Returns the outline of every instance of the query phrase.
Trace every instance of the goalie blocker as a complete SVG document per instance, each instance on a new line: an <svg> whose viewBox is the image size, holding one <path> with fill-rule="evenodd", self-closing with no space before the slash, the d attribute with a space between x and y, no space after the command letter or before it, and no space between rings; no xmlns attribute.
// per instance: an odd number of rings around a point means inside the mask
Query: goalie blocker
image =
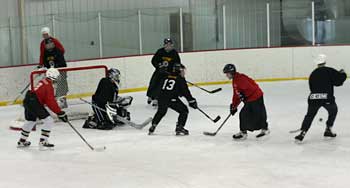
<svg viewBox="0 0 350 188"><path fill-rule="evenodd" d="M104 130L109 130L119 125L123 125L124 123L120 121L116 118L117 115L126 119L130 121L130 112L127 111L127 108L131 105L133 98L130 96L126 97L122 97L118 96L119 91L120 75L120 70L113 68L109 69L106 77L101 79L99 83L95 93L92 97L92 109L94 113L93 115L88 117L83 126L83 128L99 129Z"/></svg>

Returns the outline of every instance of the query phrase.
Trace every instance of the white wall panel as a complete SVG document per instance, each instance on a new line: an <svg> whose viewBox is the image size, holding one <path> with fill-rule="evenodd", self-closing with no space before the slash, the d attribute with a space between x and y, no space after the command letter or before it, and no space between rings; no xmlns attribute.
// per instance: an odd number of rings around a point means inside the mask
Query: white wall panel
<svg viewBox="0 0 350 188"><path fill-rule="evenodd" d="M344 68L346 72L350 72L350 63L345 60L350 59L350 46L335 46L331 47L308 47L258 49L244 50L209 51L205 52L185 53L181 54L182 61L187 67L187 79L193 82L209 82L222 81L227 80L221 70L226 63L234 63L239 71L247 74L256 79L287 78L304 77L308 77L315 67L313 60L315 56L320 53L325 53L328 57L327 64L338 69ZM138 56L134 57L130 57L92 60L68 63L69 67L93 65L99 65L103 64L109 67L114 67L121 70L122 78L121 84L123 89L132 88L146 87L153 71L153 67L150 63L152 56ZM35 67L25 66L21 67L4 68L0 69L0 74L2 79L0 79L0 101L12 100L18 93L28 82L30 71Z"/></svg>

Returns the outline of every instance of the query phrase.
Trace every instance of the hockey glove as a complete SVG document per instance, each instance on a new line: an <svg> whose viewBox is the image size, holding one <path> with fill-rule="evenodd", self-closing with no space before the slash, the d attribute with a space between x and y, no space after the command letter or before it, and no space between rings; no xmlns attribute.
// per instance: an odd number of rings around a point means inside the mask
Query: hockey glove
<svg viewBox="0 0 350 188"><path fill-rule="evenodd" d="M237 113L237 108L234 108L232 103L231 105L230 103L230 112L232 116L235 115L236 111Z"/></svg>
<svg viewBox="0 0 350 188"><path fill-rule="evenodd" d="M57 114L58 118L62 121L64 122L68 122L68 117L64 111L61 111L61 112Z"/></svg>
<svg viewBox="0 0 350 188"><path fill-rule="evenodd" d="M197 109L198 107L198 105L196 99L192 99L194 100L187 101L189 102L189 106L193 108L193 109Z"/></svg>

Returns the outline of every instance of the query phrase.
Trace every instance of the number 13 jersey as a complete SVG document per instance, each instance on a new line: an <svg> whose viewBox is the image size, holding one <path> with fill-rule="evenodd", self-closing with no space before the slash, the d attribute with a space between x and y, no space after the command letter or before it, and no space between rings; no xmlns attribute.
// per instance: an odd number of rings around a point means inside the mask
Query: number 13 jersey
<svg viewBox="0 0 350 188"><path fill-rule="evenodd" d="M191 92L190 92L186 81L185 78L179 75L167 75L162 78L160 84L160 92L158 100L168 100L175 99L179 97L183 96L189 101L194 99L191 94Z"/></svg>

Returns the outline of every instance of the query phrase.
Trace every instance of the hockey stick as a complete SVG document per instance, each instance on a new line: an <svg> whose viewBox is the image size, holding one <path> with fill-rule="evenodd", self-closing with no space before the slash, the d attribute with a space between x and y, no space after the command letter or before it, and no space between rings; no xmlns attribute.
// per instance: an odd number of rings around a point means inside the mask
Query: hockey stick
<svg viewBox="0 0 350 188"><path fill-rule="evenodd" d="M203 132L204 135L211 136L215 136L227 121L231 116L231 114L229 114L225 120L223 122L218 128L215 132Z"/></svg>
<svg viewBox="0 0 350 188"><path fill-rule="evenodd" d="M218 92L222 90L222 88L218 88L213 90L210 90L210 91L202 87L201 87L198 85L188 81L185 81L191 85L196 87L208 93L212 94Z"/></svg>
<svg viewBox="0 0 350 188"><path fill-rule="evenodd" d="M126 119L118 115L115 116L117 116L117 120L118 120L133 127L137 129L141 129L148 125L152 120L152 118L150 118L146 119L143 123L139 124L137 124ZM101 108L98 106L84 99L80 98L80 100L100 110L106 113L107 113L105 109Z"/></svg>
<svg viewBox="0 0 350 188"><path fill-rule="evenodd" d="M292 130L288 132L292 134L294 133L297 133L301 131L301 129L295 129L297 130Z"/></svg>
<svg viewBox="0 0 350 188"><path fill-rule="evenodd" d="M86 140L75 128L71 123L70 121L67 121L67 125L68 123L69 125L79 136L86 144L92 151L104 151L106 148L106 146L100 147L99 148L93 147L89 144Z"/></svg>
<svg viewBox="0 0 350 188"><path fill-rule="evenodd" d="M16 103L19 98L27 91L31 84L31 82L29 82L20 92L11 103L8 103L12 105ZM35 69L37 68L33 69L33 71L37 70Z"/></svg>
<svg viewBox="0 0 350 188"><path fill-rule="evenodd" d="M30 85L30 81L22 90L10 104L15 104L18 99L23 95L23 93L27 91Z"/></svg>
<svg viewBox="0 0 350 188"><path fill-rule="evenodd" d="M209 119L215 123L221 119L221 118L222 117L218 116L214 119L212 118L206 113L201 109L198 107L196 108Z"/></svg>

